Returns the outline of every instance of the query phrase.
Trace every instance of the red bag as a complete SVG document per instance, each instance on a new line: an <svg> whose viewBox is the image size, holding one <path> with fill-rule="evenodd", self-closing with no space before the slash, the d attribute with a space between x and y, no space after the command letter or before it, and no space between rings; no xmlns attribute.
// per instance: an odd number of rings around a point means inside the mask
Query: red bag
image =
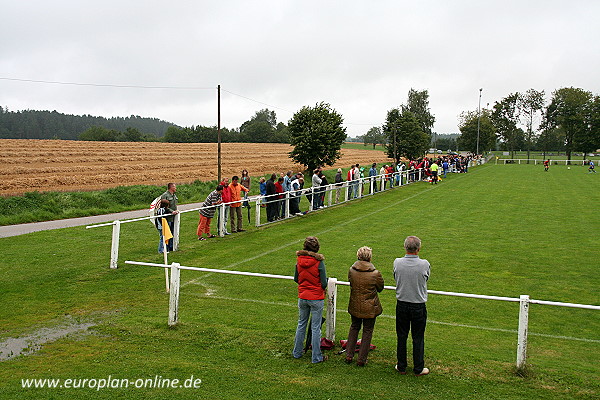
<svg viewBox="0 0 600 400"><path fill-rule="evenodd" d="M340 340L340 344L342 348L342 349L346 349L347 341L348 340ZM359 352L360 347L361 343L361 339L356 342L356 345L355 352ZM370 344L369 347L370 350L372 350L376 349L376 346L372 344Z"/></svg>

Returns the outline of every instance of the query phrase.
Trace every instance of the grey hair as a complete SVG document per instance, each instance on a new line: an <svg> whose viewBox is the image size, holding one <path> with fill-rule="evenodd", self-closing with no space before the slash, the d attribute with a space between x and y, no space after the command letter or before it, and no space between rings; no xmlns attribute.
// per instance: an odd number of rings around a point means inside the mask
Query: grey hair
<svg viewBox="0 0 600 400"><path fill-rule="evenodd" d="M409 253L414 253L420 250L421 246L421 241L418 237L414 236L409 236L405 239L404 244L404 246L405 250Z"/></svg>
<svg viewBox="0 0 600 400"><path fill-rule="evenodd" d="M372 250L370 247L364 246L360 248L359 248L357 252L357 256L358 260L370 262L372 257Z"/></svg>

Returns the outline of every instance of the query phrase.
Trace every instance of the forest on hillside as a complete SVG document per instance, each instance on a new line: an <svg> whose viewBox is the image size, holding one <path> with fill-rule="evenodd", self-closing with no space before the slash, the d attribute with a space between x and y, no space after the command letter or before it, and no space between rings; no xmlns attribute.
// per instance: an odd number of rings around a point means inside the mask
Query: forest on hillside
<svg viewBox="0 0 600 400"><path fill-rule="evenodd" d="M138 116L108 118L89 115L72 115L60 113L56 111L38 111L34 110L12 111L0 106L0 139L59 139L78 140L80 135L85 131L93 127L99 127L118 132L125 132L129 130L136 130L143 133L147 139L162 137L168 128L175 125L165 121L154 118L146 118Z"/></svg>

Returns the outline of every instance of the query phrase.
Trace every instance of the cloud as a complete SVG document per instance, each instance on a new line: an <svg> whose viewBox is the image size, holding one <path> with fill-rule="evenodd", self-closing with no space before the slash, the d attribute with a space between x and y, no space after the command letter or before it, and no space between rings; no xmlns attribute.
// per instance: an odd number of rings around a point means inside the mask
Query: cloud
<svg viewBox="0 0 600 400"><path fill-rule="evenodd" d="M435 130L440 133L457 132L457 114L477 108L480 87L484 88L481 105L486 106L515 91L524 91L532 87L550 94L553 89L573 85L598 93L599 31L595 16L599 14L600 3L592 1L532 1L528 2L434 1L270 1L202 1L160 2L156 1L4 2L0 22L0 77L69 82L107 83L121 85L196 87L211 89L149 89L58 85L0 80L0 103L10 109L48 109L75 114L136 115L161 118L182 125L216 125L216 85L222 85L222 126L237 127L264 106L277 111L278 120L286 122L300 107L324 101L343 114L350 136L356 136L383 122L388 110L405 102L409 88L429 90L431 111L436 117Z"/></svg>

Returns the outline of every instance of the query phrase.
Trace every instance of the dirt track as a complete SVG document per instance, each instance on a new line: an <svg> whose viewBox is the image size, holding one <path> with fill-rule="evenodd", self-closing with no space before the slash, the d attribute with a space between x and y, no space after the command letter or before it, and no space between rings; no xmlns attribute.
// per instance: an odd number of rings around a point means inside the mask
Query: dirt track
<svg viewBox="0 0 600 400"><path fill-rule="evenodd" d="M197 180L215 180L217 176L217 144L195 143L191 144L98 142L55 140L32 140L0 139L0 172L2 179L0 186L0 195L16 195L34 191L62 191L95 190L125 185L145 184L162 185L169 181L188 183ZM224 176L239 175L243 168L247 168L251 176L289 170L298 171L304 169L290 160L287 154L292 147L285 144L267 144L223 143L222 148L222 170ZM343 149L341 158L336 165L347 168L352 162L367 166L372 163L389 161L382 151Z"/></svg>

